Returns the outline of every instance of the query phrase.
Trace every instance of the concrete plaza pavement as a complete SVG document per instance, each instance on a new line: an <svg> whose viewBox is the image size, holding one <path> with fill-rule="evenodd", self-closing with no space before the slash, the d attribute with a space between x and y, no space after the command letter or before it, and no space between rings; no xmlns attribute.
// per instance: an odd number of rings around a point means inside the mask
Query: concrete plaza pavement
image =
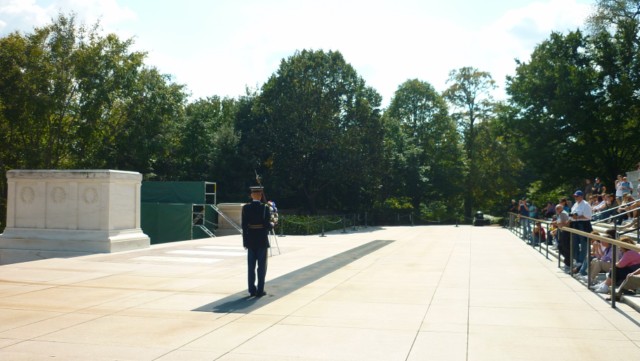
<svg viewBox="0 0 640 361"><path fill-rule="evenodd" d="M0 360L279 360L468 360L472 361L521 360L633 360L640 356L640 314L622 303L616 309L558 268L556 259L547 259L506 230L498 227L415 226L407 227L366 228L355 231L329 233L325 236L289 236L277 238L282 254L270 257L266 288L268 295L260 299L246 297L246 262L239 235L156 245L144 250L61 259L51 259L0 266ZM387 241L362 254L351 253L377 241ZM310 266L322 266L332 262L336 268L323 273ZM343 263L334 260L341 254Z"/></svg>

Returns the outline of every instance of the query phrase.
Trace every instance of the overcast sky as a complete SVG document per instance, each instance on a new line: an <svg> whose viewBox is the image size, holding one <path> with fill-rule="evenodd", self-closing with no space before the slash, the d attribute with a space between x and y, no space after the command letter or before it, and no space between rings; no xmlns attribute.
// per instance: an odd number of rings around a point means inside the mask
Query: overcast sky
<svg viewBox="0 0 640 361"><path fill-rule="evenodd" d="M259 88L278 68L281 60L303 49L339 51L365 81L383 96L383 104L387 105L398 86L407 80L416 78L430 83L439 91L446 89L446 81L451 70L469 66L490 72L499 86L496 96L502 99L505 76L515 71L515 58L526 61L536 45L547 38L552 31L566 32L583 26L586 16L591 13L593 1L579 0L487 0L483 1L455 0L158 0L0 0L0 37L17 30L30 33L34 27L45 25L60 12L67 14L73 11L79 21L91 25L99 19L105 32L115 32L123 39L134 38L134 49L148 52L147 65L156 67L163 73L172 75L174 81L184 84L194 99L213 95L235 97L245 94L245 88Z"/></svg>

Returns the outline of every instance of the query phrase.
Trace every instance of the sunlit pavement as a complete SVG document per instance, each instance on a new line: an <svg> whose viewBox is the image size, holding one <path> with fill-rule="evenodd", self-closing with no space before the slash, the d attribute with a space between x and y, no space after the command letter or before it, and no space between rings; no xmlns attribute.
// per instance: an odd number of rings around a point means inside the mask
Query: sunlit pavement
<svg viewBox="0 0 640 361"><path fill-rule="evenodd" d="M0 360L382 360L581 360L629 360L640 353L640 314L623 303L616 309L557 268L557 260L545 258L508 231L498 227L415 226L411 227L368 228L310 236L278 237L281 255L273 248L267 276L266 297L250 298L246 292L246 262L239 235L158 245L146 250L63 259L53 259L0 266Z"/></svg>

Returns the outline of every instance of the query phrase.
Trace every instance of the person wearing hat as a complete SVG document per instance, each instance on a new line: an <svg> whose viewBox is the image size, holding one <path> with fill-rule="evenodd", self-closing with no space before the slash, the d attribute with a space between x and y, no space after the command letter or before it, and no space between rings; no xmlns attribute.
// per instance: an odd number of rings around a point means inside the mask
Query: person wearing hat
<svg viewBox="0 0 640 361"><path fill-rule="evenodd" d="M269 206L261 202L263 195L263 187L251 187L251 202L243 206L241 216L243 245L247 250L248 274L248 291L251 296L260 297L266 295L264 288L267 269L267 252L270 245L268 237L271 226L271 212ZM257 266L257 285L256 282L256 264Z"/></svg>
<svg viewBox="0 0 640 361"><path fill-rule="evenodd" d="M571 227L578 230L589 233L593 231L591 224L592 214L591 206L584 200L584 194L581 190L577 190L574 194L575 201L571 209L570 217L572 218ZM576 268L580 267L578 272L583 276L587 275L588 260L587 257L587 249L588 245L586 237L577 235L573 237L578 241L573 243L574 253L576 256L577 263Z"/></svg>

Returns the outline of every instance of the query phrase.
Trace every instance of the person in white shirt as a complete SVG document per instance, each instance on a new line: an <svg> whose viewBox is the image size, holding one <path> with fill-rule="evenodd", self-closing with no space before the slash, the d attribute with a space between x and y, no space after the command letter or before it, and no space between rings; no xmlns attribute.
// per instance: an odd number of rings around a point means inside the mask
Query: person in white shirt
<svg viewBox="0 0 640 361"><path fill-rule="evenodd" d="M596 203L592 208L593 219L596 220L602 219L602 214L601 212L605 210L607 208L607 204L606 201L602 195L598 195L597 197L597 201Z"/></svg>
<svg viewBox="0 0 640 361"><path fill-rule="evenodd" d="M581 231L589 233L593 230L591 226L592 212L591 206L584 200L584 194L581 190L577 190L574 194L575 202L571 209L570 216L572 220L571 227ZM587 276L587 269L588 265L587 252L588 243L586 237L577 235L574 235L573 247L577 262L576 269L580 265L578 272L583 276Z"/></svg>

